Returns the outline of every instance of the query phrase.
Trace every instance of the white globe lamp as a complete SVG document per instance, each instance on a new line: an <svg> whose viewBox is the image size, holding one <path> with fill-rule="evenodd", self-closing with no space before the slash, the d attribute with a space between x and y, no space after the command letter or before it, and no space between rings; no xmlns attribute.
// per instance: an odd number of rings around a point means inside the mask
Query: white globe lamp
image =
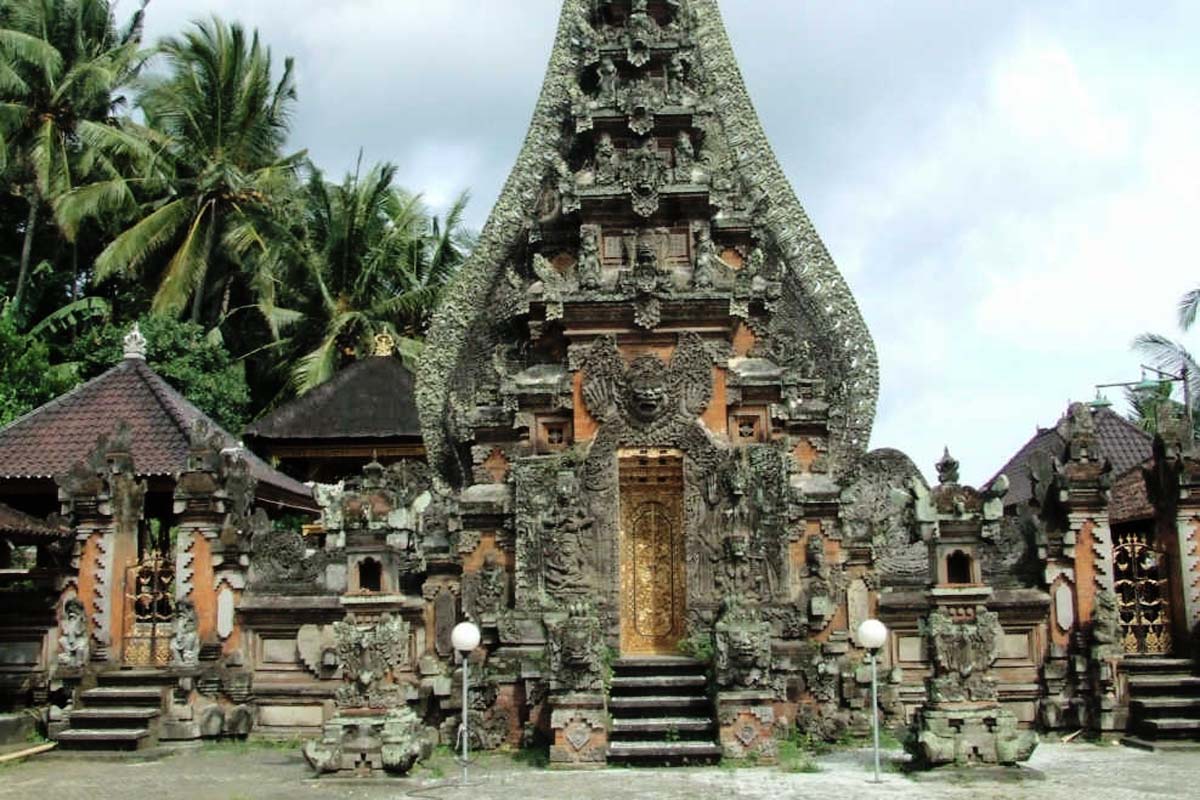
<svg viewBox="0 0 1200 800"><path fill-rule="evenodd" d="M876 619L867 619L860 624L857 633L859 644L864 648L871 651L878 650L886 641L888 630L882 622Z"/></svg>
<svg viewBox="0 0 1200 800"><path fill-rule="evenodd" d="M481 639L481 632L478 626L471 622L465 621L455 626L451 634L452 648L462 653L469 653L479 646Z"/></svg>

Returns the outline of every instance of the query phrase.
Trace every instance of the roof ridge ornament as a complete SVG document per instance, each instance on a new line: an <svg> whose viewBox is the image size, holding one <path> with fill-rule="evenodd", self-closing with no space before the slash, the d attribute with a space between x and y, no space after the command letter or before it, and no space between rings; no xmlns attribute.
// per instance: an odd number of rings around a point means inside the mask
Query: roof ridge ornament
<svg viewBox="0 0 1200 800"><path fill-rule="evenodd" d="M394 355L396 344L395 338L389 333L383 332L374 336L373 356L380 357L389 357Z"/></svg>
<svg viewBox="0 0 1200 800"><path fill-rule="evenodd" d="M139 322L134 322L129 332L123 338L123 344L124 348L123 355L123 359L133 359L146 360L147 339L140 331Z"/></svg>

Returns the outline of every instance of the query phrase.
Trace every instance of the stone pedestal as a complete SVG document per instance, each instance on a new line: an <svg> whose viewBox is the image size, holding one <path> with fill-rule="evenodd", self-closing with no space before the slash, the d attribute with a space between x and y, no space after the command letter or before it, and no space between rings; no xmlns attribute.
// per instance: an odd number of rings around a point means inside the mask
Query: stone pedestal
<svg viewBox="0 0 1200 800"><path fill-rule="evenodd" d="M553 739L549 754L551 768L575 769L603 767L607 763L608 743L608 720L604 705L604 695L596 693L573 693L551 696L551 723Z"/></svg>
<svg viewBox="0 0 1200 800"><path fill-rule="evenodd" d="M776 763L778 756L778 748L773 733L775 719L772 692L759 690L720 691L717 696L716 708L719 725L719 741L723 749L725 757L737 759L754 758L760 763Z"/></svg>
<svg viewBox="0 0 1200 800"><path fill-rule="evenodd" d="M346 709L324 724L322 738L306 742L303 748L303 756L318 774L352 774L364 776L380 771L396 774L406 774L421 756L422 740L419 720L411 709L404 707L395 710L364 709Z"/></svg>
<svg viewBox="0 0 1200 800"><path fill-rule="evenodd" d="M1032 731L1019 729L1015 715L997 703L965 703L928 706L919 710L914 720L916 735L912 750L915 758L924 766L933 767L952 764L962 766L979 764L1000 765L1012 765L1029 758L1037 744L1036 734Z"/></svg>

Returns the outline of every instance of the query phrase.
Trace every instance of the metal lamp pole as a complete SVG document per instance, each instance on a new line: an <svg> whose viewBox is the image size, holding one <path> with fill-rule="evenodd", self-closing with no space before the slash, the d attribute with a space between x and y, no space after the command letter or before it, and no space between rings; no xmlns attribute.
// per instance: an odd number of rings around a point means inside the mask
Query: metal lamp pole
<svg viewBox="0 0 1200 800"><path fill-rule="evenodd" d="M879 650L886 641L888 631L883 623L875 619L868 619L861 624L857 631L858 643L868 651L871 664L871 705L874 751L874 777L872 782L880 784L880 747L877 664Z"/></svg>
<svg viewBox="0 0 1200 800"><path fill-rule="evenodd" d="M462 754L462 780L466 781L469 755L469 706L468 702L469 680L469 653L479 646L481 638L481 631L474 623L466 621L456 625L451 634L452 645L455 650L459 651L462 657L462 700L461 721L459 732L462 738L461 750Z"/></svg>

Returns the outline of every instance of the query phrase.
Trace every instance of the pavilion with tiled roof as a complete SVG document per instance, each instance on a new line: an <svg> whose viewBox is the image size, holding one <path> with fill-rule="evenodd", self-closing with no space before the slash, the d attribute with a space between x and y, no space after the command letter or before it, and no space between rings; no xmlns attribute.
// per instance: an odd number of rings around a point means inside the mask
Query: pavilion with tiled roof
<svg viewBox="0 0 1200 800"><path fill-rule="evenodd" d="M1120 476L1151 458L1152 452L1152 436L1107 407L1092 410L1099 454L1110 462L1113 476ZM1011 485L1004 499L1005 507L1012 508L1026 504L1032 497L1032 487L1029 467L1036 454L1043 454L1062 460L1068 444L1066 430L1067 415L1064 415L1055 426L1038 430L996 473L1006 475Z"/></svg>
<svg viewBox="0 0 1200 800"><path fill-rule="evenodd" d="M127 345L124 359L113 368L16 420L0 430L0 500L32 513L44 515L58 510L57 490L54 479L88 456L101 437L110 436L121 422L130 428L133 464L138 477L147 480L151 493L170 491L178 474L186 470L190 444L189 431L201 420L229 448L240 447L237 438L225 431L150 368L144 357L144 347ZM246 456L250 474L257 479L256 499L268 509L316 510L311 488L282 473L248 451Z"/></svg>
<svg viewBox="0 0 1200 800"><path fill-rule="evenodd" d="M393 352L391 337L379 336L373 356L358 360L337 373L328 381L275 410L247 427L245 437L247 444L263 456L275 460L281 469L300 479L332 482L359 473L364 465L373 461L387 464L403 458L423 458L425 453L414 396L415 377Z"/></svg>

